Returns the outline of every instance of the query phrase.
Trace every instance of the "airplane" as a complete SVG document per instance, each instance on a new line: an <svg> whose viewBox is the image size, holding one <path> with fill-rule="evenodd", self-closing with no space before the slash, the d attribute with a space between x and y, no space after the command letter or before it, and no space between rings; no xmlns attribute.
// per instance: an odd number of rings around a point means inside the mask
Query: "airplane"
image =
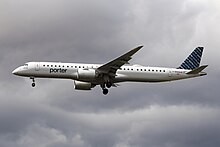
<svg viewBox="0 0 220 147"><path fill-rule="evenodd" d="M119 82L162 82L178 80L197 77L207 75L207 73L202 71L209 65L200 66L200 63L203 51L203 47L198 47L194 49L194 50L179 67L175 68L159 67L153 67L137 65L127 65L129 60L131 60L133 55L140 50L144 46L139 46L135 48L105 64L92 64L72 63L50 62L29 62L15 69L12 73L19 76L28 77L33 80L32 87L35 87L35 78L51 78L68 79L73 80L74 84L74 88L77 90L90 90L96 86L100 85L104 95L108 94L109 88L113 87L117 87Z"/></svg>

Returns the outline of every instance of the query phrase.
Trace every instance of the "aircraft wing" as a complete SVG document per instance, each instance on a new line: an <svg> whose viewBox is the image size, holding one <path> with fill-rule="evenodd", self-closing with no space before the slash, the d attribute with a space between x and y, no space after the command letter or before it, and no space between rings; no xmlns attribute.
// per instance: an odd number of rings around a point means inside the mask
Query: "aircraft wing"
<svg viewBox="0 0 220 147"><path fill-rule="evenodd" d="M97 72L100 74L108 74L110 76L115 76L117 70L121 68L121 66L122 66L127 63L128 63L129 60L132 59L132 55L133 55L144 46L139 46L135 48L126 53L115 59L103 65L98 68L97 67Z"/></svg>

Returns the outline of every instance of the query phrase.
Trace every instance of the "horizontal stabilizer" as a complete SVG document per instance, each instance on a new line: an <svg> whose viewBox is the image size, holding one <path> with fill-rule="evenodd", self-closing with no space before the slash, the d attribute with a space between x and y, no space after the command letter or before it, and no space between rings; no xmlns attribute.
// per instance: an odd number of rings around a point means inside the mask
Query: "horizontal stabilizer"
<svg viewBox="0 0 220 147"><path fill-rule="evenodd" d="M198 74L199 73L207 67L209 65L204 65L199 67L195 69L194 69L191 71L186 74Z"/></svg>

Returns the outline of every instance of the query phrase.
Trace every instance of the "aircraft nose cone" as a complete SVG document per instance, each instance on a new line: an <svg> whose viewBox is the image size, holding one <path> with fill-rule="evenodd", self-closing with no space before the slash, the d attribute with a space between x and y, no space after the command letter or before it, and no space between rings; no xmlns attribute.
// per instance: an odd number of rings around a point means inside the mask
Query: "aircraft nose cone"
<svg viewBox="0 0 220 147"><path fill-rule="evenodd" d="M11 72L13 73L11 74L18 75L19 73L19 69L17 68Z"/></svg>

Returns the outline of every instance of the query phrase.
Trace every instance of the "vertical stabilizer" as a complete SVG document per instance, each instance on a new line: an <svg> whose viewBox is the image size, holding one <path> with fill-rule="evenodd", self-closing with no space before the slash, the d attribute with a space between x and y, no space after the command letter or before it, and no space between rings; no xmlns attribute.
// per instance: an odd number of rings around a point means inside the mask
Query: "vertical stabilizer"
<svg viewBox="0 0 220 147"><path fill-rule="evenodd" d="M191 70L195 69L199 67L203 51L203 47L197 47L187 58L178 68L179 69L187 69Z"/></svg>

